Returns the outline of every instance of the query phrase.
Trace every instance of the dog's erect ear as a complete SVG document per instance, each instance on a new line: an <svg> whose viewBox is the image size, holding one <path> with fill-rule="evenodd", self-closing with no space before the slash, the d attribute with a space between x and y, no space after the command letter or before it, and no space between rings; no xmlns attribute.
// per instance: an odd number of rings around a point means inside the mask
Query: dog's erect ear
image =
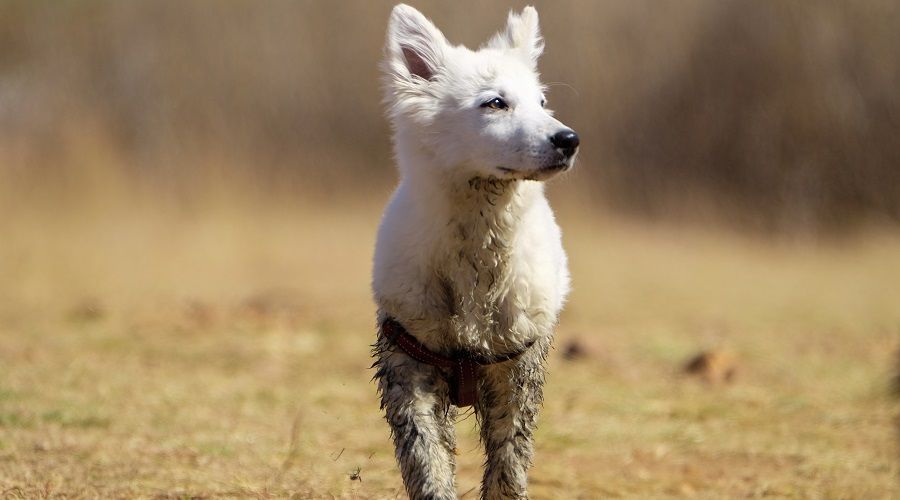
<svg viewBox="0 0 900 500"><path fill-rule="evenodd" d="M506 29L496 35L488 42L487 47L514 51L519 53L532 67L536 67L537 61L544 49L544 44L540 33L537 10L531 6L526 6L520 15L510 11Z"/></svg>
<svg viewBox="0 0 900 500"><path fill-rule="evenodd" d="M416 77L426 80L431 80L440 69L448 43L442 33L422 14L417 10L405 4L398 4L393 10L390 18L387 39L387 45L388 69L394 76L402 79L411 80Z"/></svg>

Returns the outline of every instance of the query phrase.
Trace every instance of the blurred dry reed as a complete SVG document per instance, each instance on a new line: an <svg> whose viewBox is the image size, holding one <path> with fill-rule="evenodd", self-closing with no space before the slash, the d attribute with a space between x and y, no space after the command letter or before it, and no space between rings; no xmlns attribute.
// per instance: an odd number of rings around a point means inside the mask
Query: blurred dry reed
<svg viewBox="0 0 900 500"><path fill-rule="evenodd" d="M91 1L39 2L8 0L0 6L0 210L108 194L189 203L217 192L240 193L262 198L323 196L343 200L377 185L380 199L393 181L387 126L382 115L377 67L390 2L242 1ZM751 229L816 233L874 222L896 224L900 216L900 4L892 0L756 2L745 0L537 2L548 47L541 66L554 108L582 133L584 147L576 182L560 184L566 192L578 191L608 208L649 217L711 217ZM468 5L424 0L415 3L441 26L452 41L477 46L502 24L506 10L523 2Z"/></svg>

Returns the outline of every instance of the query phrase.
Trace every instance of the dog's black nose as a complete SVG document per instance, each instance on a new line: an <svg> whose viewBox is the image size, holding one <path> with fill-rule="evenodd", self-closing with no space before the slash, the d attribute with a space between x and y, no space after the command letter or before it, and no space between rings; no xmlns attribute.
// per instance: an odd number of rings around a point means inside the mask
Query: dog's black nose
<svg viewBox="0 0 900 500"><path fill-rule="evenodd" d="M566 156L570 156L574 155L576 149L579 145L579 138L575 131L568 129L564 129L559 131L550 137L550 142L557 148L561 149Z"/></svg>

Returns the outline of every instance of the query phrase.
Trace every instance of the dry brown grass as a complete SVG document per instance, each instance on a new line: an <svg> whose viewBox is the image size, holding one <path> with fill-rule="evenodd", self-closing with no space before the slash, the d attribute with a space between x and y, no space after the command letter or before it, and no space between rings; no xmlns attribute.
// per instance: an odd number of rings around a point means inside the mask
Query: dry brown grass
<svg viewBox="0 0 900 500"><path fill-rule="evenodd" d="M92 208L21 209L0 223L0 497L202 497L395 498L402 488L368 368L374 318L368 290L369 259L379 208L377 204L329 206L214 204L184 212L138 201L127 204L97 201ZM897 495L898 465L892 423L899 407L889 394L890 371L900 331L900 238L876 233L840 244L768 243L690 228L640 227L593 216L572 203L560 209L576 287L560 325L558 346L570 338L589 338L594 345L588 356L570 361L554 353L531 485L534 498L789 496L821 498L885 498ZM730 384L710 385L679 373L689 355L706 348L730 350L742 367ZM480 460L473 417L461 421L459 492L476 497Z"/></svg>
<svg viewBox="0 0 900 500"><path fill-rule="evenodd" d="M402 491L368 366L374 323L367 278L374 232L392 173L376 69L390 2L38 2L0 2L0 480L0 497L206 497L395 498ZM556 194L576 288L560 325L558 346L581 345L576 355L554 352L532 483L534 498L787 496L821 498L897 498L899 466L892 422L900 407L889 395L900 339L900 236L864 226L898 220L896 125L900 7L890 0L863 2L573 2L537 2L548 44L542 67L556 109L584 138L579 168ZM450 3L423 0L421 7L455 40L476 45L498 27L510 5L487 2L476 16ZM681 373L685 362L700 351L727 352L739 368L730 380L713 384ZM480 460L473 417L460 421L460 494L476 497ZM638 225L596 214L601 205L659 220L693 220L694 227ZM736 229L774 229L782 241L763 241L695 226L704 219ZM831 227L857 230L841 241L814 243ZM353 203L363 191L378 199Z"/></svg>

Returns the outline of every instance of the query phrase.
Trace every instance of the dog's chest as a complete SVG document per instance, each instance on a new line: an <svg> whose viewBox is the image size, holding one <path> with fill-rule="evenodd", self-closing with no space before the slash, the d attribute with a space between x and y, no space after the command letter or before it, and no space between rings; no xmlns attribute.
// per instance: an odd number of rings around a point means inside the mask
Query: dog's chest
<svg viewBox="0 0 900 500"><path fill-rule="evenodd" d="M465 211L451 219L447 228L449 232L438 252L437 281L449 313L446 325L448 332L447 340L461 348L470 349L483 349L493 352L516 350L551 327L553 319L549 318L539 290L529 275L530 265L524 258L525 252L516 246L521 214L516 199L506 200L491 197L505 194L488 192L488 203L484 203L479 210Z"/></svg>

